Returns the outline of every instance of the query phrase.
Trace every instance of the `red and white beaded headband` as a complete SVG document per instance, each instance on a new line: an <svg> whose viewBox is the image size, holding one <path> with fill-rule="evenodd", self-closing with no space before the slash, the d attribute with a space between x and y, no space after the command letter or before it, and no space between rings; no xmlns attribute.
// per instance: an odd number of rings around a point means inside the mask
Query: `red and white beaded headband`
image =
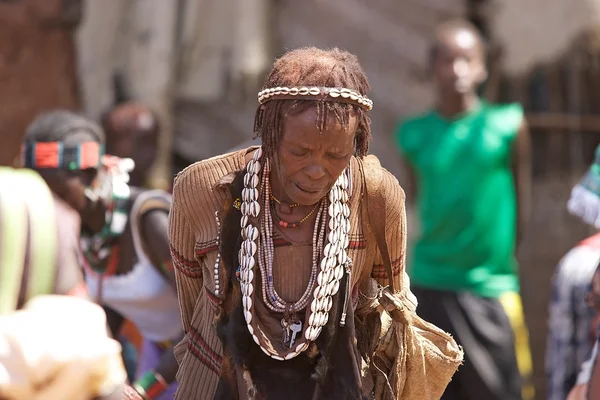
<svg viewBox="0 0 600 400"><path fill-rule="evenodd" d="M314 100L340 102L357 105L369 112L373 107L373 103L370 99L354 90L343 88L319 87L278 87L274 88L268 88L263 90L258 93L258 100L261 105L271 100L284 100L288 99L297 100Z"/></svg>

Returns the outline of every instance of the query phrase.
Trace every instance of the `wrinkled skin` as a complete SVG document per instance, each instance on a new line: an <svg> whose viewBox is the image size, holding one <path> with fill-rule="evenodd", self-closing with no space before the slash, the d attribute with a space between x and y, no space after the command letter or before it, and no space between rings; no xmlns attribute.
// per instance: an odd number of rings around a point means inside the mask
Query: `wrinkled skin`
<svg viewBox="0 0 600 400"><path fill-rule="evenodd" d="M274 204L274 211L282 221L295 223L309 216L297 229L283 229L282 233L290 240L300 242L312 239L314 222L318 213L312 211L322 198L326 197L338 177L348 165L354 151L354 142L358 124L356 116L351 116L349 126L346 130L334 117L330 118L324 131L320 132L317 127L317 113L315 108L309 108L296 114L288 115L284 121L283 134L279 149L273 161L270 177L273 195L283 203L289 205L296 204L300 205L290 209L279 204Z"/></svg>
<svg viewBox="0 0 600 400"><path fill-rule="evenodd" d="M317 113L315 108L310 108L297 114L287 116L284 123L282 140L272 169L271 180L273 194L290 205L296 203L302 206L310 207L318 203L321 198L325 197L337 178L347 166L354 151L354 141L357 129L357 120L355 116L351 116L349 128L346 130L333 116L328 122L324 131L320 132L317 127Z"/></svg>

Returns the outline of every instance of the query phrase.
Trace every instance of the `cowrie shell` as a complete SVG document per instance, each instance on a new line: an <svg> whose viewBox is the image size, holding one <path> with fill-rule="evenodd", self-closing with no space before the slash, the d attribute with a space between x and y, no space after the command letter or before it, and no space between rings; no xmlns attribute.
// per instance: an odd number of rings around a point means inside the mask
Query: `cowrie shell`
<svg viewBox="0 0 600 400"><path fill-rule="evenodd" d="M312 87L311 89L310 87L309 94L311 95L315 95L315 96L320 94L320 89L317 87Z"/></svg>
<svg viewBox="0 0 600 400"><path fill-rule="evenodd" d="M301 343L303 344L299 344L296 348L296 353L299 353L307 349L308 347L308 343Z"/></svg>
<svg viewBox="0 0 600 400"><path fill-rule="evenodd" d="M269 350L261 346L260 345L261 350L267 355L270 357L272 355L269 351Z"/></svg>
<svg viewBox="0 0 600 400"><path fill-rule="evenodd" d="M295 352L291 352L285 356L285 360L289 360L297 356L297 353Z"/></svg>
<svg viewBox="0 0 600 400"><path fill-rule="evenodd" d="M311 312L314 313L317 311L318 307L318 303L317 299L313 299L313 301L311 303Z"/></svg>
<svg viewBox="0 0 600 400"><path fill-rule="evenodd" d="M334 88L329 91L329 96L336 98L340 96L340 91L337 89Z"/></svg>
<svg viewBox="0 0 600 400"><path fill-rule="evenodd" d="M257 201L253 201L250 203L249 214L252 216L256 218L259 215L260 211L260 206L258 202Z"/></svg>
<svg viewBox="0 0 600 400"><path fill-rule="evenodd" d="M243 296L243 300L242 298L244 308L247 310L250 310L252 306L252 301L250 297L248 296Z"/></svg>
<svg viewBox="0 0 600 400"><path fill-rule="evenodd" d="M309 88L305 87L301 87L299 90L299 94L302 95L308 95L309 93Z"/></svg>

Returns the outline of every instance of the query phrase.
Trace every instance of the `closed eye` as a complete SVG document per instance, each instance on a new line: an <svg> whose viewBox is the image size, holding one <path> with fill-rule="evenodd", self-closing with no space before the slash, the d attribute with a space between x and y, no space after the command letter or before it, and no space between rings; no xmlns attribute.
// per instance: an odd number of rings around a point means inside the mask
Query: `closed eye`
<svg viewBox="0 0 600 400"><path fill-rule="evenodd" d="M338 160L345 159L348 155L349 154L341 155L333 153L328 153L328 156L331 158Z"/></svg>
<svg viewBox="0 0 600 400"><path fill-rule="evenodd" d="M309 152L309 150L305 149L292 149L294 150L290 150L290 153L295 156L300 157L307 155Z"/></svg>

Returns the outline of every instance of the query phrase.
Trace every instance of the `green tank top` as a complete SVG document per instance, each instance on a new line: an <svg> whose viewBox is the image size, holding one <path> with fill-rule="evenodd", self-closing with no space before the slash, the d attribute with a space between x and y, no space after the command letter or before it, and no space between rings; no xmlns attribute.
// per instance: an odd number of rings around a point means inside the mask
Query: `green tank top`
<svg viewBox="0 0 600 400"><path fill-rule="evenodd" d="M516 260L514 256L516 233L516 196L511 166L512 147L523 118L523 109L519 104L493 105L482 102L476 109L454 120L446 120L434 111L407 120L399 126L395 134L396 144L413 169L417 180L417 203L421 232L413 248L409 270L412 285L441 290L470 291L485 297L499 297L503 292L519 290Z"/></svg>

